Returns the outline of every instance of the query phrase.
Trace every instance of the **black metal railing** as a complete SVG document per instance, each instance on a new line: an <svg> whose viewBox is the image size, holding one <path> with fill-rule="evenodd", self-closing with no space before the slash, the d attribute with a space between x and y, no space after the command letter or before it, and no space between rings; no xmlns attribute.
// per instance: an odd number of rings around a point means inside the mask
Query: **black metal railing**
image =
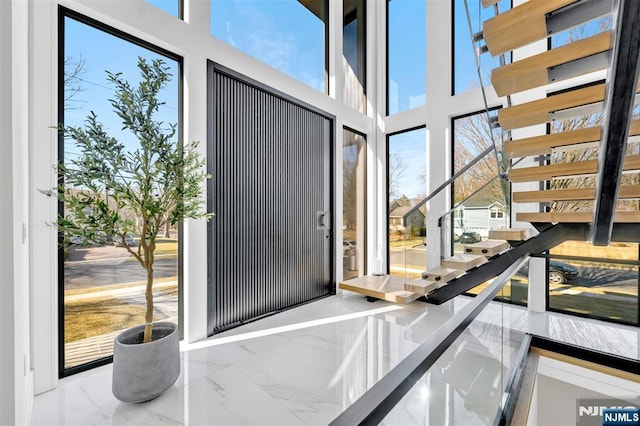
<svg viewBox="0 0 640 426"><path fill-rule="evenodd" d="M342 425L349 426L365 424L378 424L434 364L440 357L456 340L478 315L493 299L527 259L526 255L516 261L476 297L467 304L454 316L445 323L414 351L402 361L333 421L331 425L337 426Z"/></svg>

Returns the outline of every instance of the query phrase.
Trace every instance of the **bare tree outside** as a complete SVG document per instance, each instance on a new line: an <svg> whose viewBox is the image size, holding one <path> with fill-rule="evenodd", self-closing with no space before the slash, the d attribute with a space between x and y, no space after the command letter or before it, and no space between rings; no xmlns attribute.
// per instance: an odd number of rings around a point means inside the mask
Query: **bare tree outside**
<svg viewBox="0 0 640 426"><path fill-rule="evenodd" d="M74 99L79 93L83 91L83 81L82 77L86 71L86 61L81 57L67 56L64 61L64 100L65 110L76 109L81 106L73 106L73 103L80 103L79 99Z"/></svg>
<svg viewBox="0 0 640 426"><path fill-rule="evenodd" d="M392 156L389 156L389 169L388 178L389 198L392 200L401 197L401 191L399 187L401 180L405 173L406 165L400 155L399 152L395 152Z"/></svg>
<svg viewBox="0 0 640 426"><path fill-rule="evenodd" d="M454 119L454 172L459 171L495 142L498 146L498 157L494 154L488 154L457 179L454 183L454 204L463 201L488 182L507 169L509 160L500 153L501 149L502 134L500 129L491 129L485 112ZM504 190L509 188L504 188L499 178L495 180L477 195L503 203L505 202Z"/></svg>
<svg viewBox="0 0 640 426"><path fill-rule="evenodd" d="M554 47L580 40L611 29L611 17L606 17L592 23L584 24L569 31L566 36L553 41ZM590 148L586 148L582 145L571 149L571 147L553 152L549 158L551 164L578 162L593 160L598 158L599 145L595 144ZM603 126L603 113L595 113L590 115L574 117L569 119L555 121L551 123L551 133L559 133L591 127ZM574 178L554 179L549 184L549 189L570 189L591 188L595 187L595 176L579 176ZM593 207L593 201L563 201L551 203L550 207L551 211L561 212L584 211L590 211ZM640 206L638 200L619 200L616 210L637 210ZM640 175L637 173L623 174L621 181L622 185L640 184ZM640 152L640 148L637 142L632 142L627 145L627 155L636 155ZM638 118L639 107L635 107L634 112L634 119Z"/></svg>

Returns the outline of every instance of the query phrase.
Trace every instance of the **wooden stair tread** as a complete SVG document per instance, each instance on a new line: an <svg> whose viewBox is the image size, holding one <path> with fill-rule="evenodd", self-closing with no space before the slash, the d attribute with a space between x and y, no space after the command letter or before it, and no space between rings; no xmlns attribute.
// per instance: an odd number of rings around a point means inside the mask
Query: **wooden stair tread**
<svg viewBox="0 0 640 426"><path fill-rule="evenodd" d="M505 153L511 157L519 157L549 154L555 148L583 143L593 142L601 140L601 126L595 126L564 132L555 133L515 140L505 142L504 149ZM629 136L635 136L640 135L640 120L631 120L629 132Z"/></svg>
<svg viewBox="0 0 640 426"><path fill-rule="evenodd" d="M370 275L344 281L339 284L340 289L346 290L388 301L396 303L408 303L416 299L422 295L417 294L405 290L404 285L407 280L403 277L390 275L376 276L368 276Z"/></svg>
<svg viewBox="0 0 640 426"><path fill-rule="evenodd" d="M464 245L464 252L468 254L472 254L484 256L493 256L502 252L510 248L509 243L505 240L486 240L477 243Z"/></svg>
<svg viewBox="0 0 640 426"><path fill-rule="evenodd" d="M466 271L487 262L487 260L484 256L480 255L470 254L459 254L443 259L441 263L443 267L460 270L461 271Z"/></svg>
<svg viewBox="0 0 640 426"><path fill-rule="evenodd" d="M484 40L491 54L495 56L547 37L546 14L570 4L577 0L529 0L529 1L511 9L486 21L483 25Z"/></svg>
<svg viewBox="0 0 640 426"><path fill-rule="evenodd" d="M508 130L538 124L545 123L551 121L550 114L553 112L594 103L603 101L605 94L605 83L595 85L574 90L551 96L537 100L516 105L507 108L503 108L498 111L498 121L503 129Z"/></svg>
<svg viewBox="0 0 640 426"><path fill-rule="evenodd" d="M560 189L551 190L529 191L513 192L513 201L518 203L533 202L571 201L582 200L591 200L595 199L595 188ZM619 187L618 199L629 199L640 198L640 185L624 185Z"/></svg>
<svg viewBox="0 0 640 426"><path fill-rule="evenodd" d="M521 221L525 221L535 223L591 223L593 218L593 212L533 212L529 213L523 212L521 213L516 213L516 220ZM636 223L640 222L640 211L617 211L614 215L613 223Z"/></svg>
<svg viewBox="0 0 640 426"><path fill-rule="evenodd" d="M442 266L430 269L422 273L422 279L424 280L433 281L441 283L445 283L461 275L464 272L458 269L443 267Z"/></svg>
<svg viewBox="0 0 640 426"><path fill-rule="evenodd" d="M498 96L504 96L525 90L549 84L549 68L607 51L612 48L612 32L607 31L588 38L567 44L498 68L492 70L491 81Z"/></svg>
<svg viewBox="0 0 640 426"><path fill-rule="evenodd" d="M513 241L521 241L525 240L529 238L531 234L531 228L506 228L508 229L489 230L489 238L491 239Z"/></svg>
<svg viewBox="0 0 640 426"><path fill-rule="evenodd" d="M507 108L503 108L498 111L498 121L503 129L508 130L532 125L545 123L551 121L551 113L568 109L604 101L605 91L605 84L602 83L550 96L541 99L520 104ZM640 81L637 86L640 87Z"/></svg>
<svg viewBox="0 0 640 426"><path fill-rule="evenodd" d="M519 182L542 181L549 180L556 177L560 177L587 174L592 174L597 172L598 163L597 160L589 160L580 162L562 163L554 164L543 166L519 168L514 168L509 171L508 177L511 182ZM623 170L633 170L640 169L640 155L625 157L624 161Z"/></svg>
<svg viewBox="0 0 640 426"><path fill-rule="evenodd" d="M447 283L445 282L440 282L418 279L413 281L407 282L403 285L405 290L411 292L418 293L421 295L425 295L434 290L441 287Z"/></svg>

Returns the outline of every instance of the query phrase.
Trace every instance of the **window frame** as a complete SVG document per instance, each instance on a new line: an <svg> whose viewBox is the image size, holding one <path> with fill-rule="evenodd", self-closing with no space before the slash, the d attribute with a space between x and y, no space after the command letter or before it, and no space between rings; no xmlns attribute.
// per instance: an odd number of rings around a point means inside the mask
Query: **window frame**
<svg viewBox="0 0 640 426"><path fill-rule="evenodd" d="M364 133L356 130L351 127L345 125L343 128L343 141L344 139L344 132L350 132L363 138L364 142L364 164L358 165L364 169L364 180L363 184L364 188L363 193L363 205L365 212L362 218L362 224L358 223L358 227L362 227L363 233L363 241L360 248L361 252L360 256L363 260L363 264L361 267L363 274L358 276L366 276L368 272L367 264L368 246L368 214L367 216L366 211L368 200L368 187L369 185L367 172L369 159L367 153L367 135ZM342 198L343 206L344 211L344 193ZM344 168L344 157L342 167ZM344 149L344 141L342 149ZM356 245L360 242L356 241Z"/></svg>
<svg viewBox="0 0 640 426"><path fill-rule="evenodd" d="M178 89L177 102L178 115L176 135L178 144L183 144L184 115L184 70L183 57L177 54L97 20L89 17L72 9L58 5L57 16L58 23L57 42L58 53L57 58L57 86L58 90L57 107L57 115L58 123L64 123L65 114L64 77L65 41L66 37L65 26L65 19L69 18L87 26L143 48L176 62L178 71L175 77ZM112 355L65 369L65 343L64 334L65 326L64 303L64 250L62 245L63 239L62 233L58 231L57 248L57 262L58 266L57 285L58 291L57 304L58 322L57 326L58 334L58 377L63 378L101 366L111 363L113 359ZM177 281L178 289L178 327L181 339L184 333L184 317L183 296L184 292L183 273L183 225L181 221L178 225ZM65 138L62 132L58 132L57 145L57 161L63 163L65 151ZM63 202L57 201L57 214L64 214Z"/></svg>
<svg viewBox="0 0 640 426"><path fill-rule="evenodd" d="M429 130L425 124L412 127L385 134L385 161L386 165L385 170L385 187L386 191L385 206L385 226L386 252L386 275L390 274L390 252L389 229L391 224L389 214L389 201L390 197L389 176L389 164L390 140L392 136L421 129Z"/></svg>
<svg viewBox="0 0 640 426"><path fill-rule="evenodd" d="M490 114L494 111L498 111L503 108L501 104L487 109L472 112L456 116L452 116L450 119L450 144L451 142L450 151L450 163L451 177L456 173L455 166L455 158L456 154L455 145L456 141L455 136L455 122L456 120L476 115L489 113ZM450 189L450 202L449 209L452 209L456 203L454 202L455 196L455 180L449 185ZM450 238L451 250L450 255L453 255L454 245L454 234L453 227L450 231ZM511 203L512 184L509 184L509 189L510 197L509 202ZM452 214L460 210L451 211ZM511 223L511 219L509 216L509 224ZM462 214L460 218L464 217Z"/></svg>

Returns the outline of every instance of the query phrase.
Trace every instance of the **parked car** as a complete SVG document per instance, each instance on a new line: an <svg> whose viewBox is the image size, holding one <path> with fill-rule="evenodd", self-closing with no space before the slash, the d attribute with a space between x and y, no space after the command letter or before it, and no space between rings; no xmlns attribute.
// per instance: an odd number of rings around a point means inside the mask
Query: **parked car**
<svg viewBox="0 0 640 426"><path fill-rule="evenodd" d="M124 246L122 238L120 235L114 235L113 238L113 242L114 246L118 247L122 247ZM125 239L126 244L131 247L135 246L137 244L136 243L132 236L128 234L126 234Z"/></svg>
<svg viewBox="0 0 640 426"><path fill-rule="evenodd" d="M459 241L463 244L470 244L480 242L482 239L481 235L477 232L463 232L460 237Z"/></svg>
<svg viewBox="0 0 640 426"><path fill-rule="evenodd" d="M549 266L548 277L549 283L558 284L562 284L568 281L574 280L579 277L579 273L577 269L572 265L561 262L554 260L549 260Z"/></svg>
<svg viewBox="0 0 640 426"><path fill-rule="evenodd" d="M576 279L580 276L577 268L572 265L554 260L549 260L548 278L549 284L562 284ZM524 265L516 274L527 278L529 272L528 265Z"/></svg>
<svg viewBox="0 0 640 426"><path fill-rule="evenodd" d="M103 245L107 242L107 238L105 232L98 231L93 238L88 240L81 236L74 236L69 239L69 243L72 245L85 246L99 246Z"/></svg>

